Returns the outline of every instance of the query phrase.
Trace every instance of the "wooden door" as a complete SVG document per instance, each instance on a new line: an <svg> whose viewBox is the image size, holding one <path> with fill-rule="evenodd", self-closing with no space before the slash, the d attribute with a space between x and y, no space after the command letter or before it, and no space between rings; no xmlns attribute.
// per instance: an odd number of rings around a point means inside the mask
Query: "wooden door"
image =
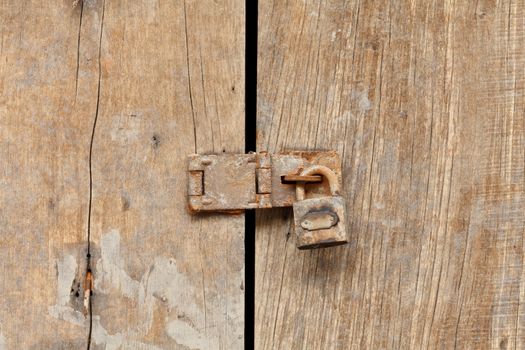
<svg viewBox="0 0 525 350"><path fill-rule="evenodd" d="M306 252L295 250L290 208L257 212L255 316L255 345L257 349L521 349L525 345L524 282L525 180L525 83L525 6L515 1L425 1L259 0L257 148L262 151L335 149L342 155L350 245ZM4 0L0 10L0 349L107 349L239 349L244 345L244 216L206 215L195 218L186 212L186 155L193 153L244 153L245 3L240 1L90 0L37 1ZM86 310L84 303L87 269L93 271L94 287Z"/></svg>
<svg viewBox="0 0 525 350"><path fill-rule="evenodd" d="M84 349L90 340L92 349L238 349L244 346L244 216L208 216L195 219L186 210L186 155L193 153L244 152L244 1L87 0L67 1L8 0L0 2L0 300L0 349ZM84 312L83 300L89 245L94 283L91 314Z"/></svg>
<svg viewBox="0 0 525 350"><path fill-rule="evenodd" d="M350 240L349 246L304 252L295 249L289 210L258 212L256 247L256 349L520 349L525 347L525 271L524 266L525 202L525 44L525 6L519 1L451 1L259 0L258 129L258 149L273 152L291 149L335 149L342 154Z"/></svg>

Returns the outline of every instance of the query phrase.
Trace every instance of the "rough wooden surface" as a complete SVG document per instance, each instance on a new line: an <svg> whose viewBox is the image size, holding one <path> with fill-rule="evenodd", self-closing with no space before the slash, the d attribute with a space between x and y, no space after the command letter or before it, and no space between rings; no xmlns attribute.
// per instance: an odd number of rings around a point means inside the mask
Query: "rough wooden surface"
<svg viewBox="0 0 525 350"><path fill-rule="evenodd" d="M189 217L186 206L186 156L192 152L243 152L244 88L244 18L242 1L119 1L85 0L73 8L72 1L5 1L0 4L0 242L0 349L81 349L87 346L89 322L82 313L82 281L86 272L86 259L89 189L89 149L92 140L92 176L91 251L94 277L92 349L234 349L243 347L244 264L243 215ZM98 122L91 140L95 117Z"/></svg>
<svg viewBox="0 0 525 350"><path fill-rule="evenodd" d="M273 152L291 149L337 149L343 156L350 242L349 246L306 252L296 250L291 233L291 210L268 211L258 214L256 248L256 349L489 349L521 349L525 343L525 286L524 253L525 173L524 95L525 51L525 7L520 2L502 1L449 2L419 1L289 1L263 0L259 2L258 149Z"/></svg>

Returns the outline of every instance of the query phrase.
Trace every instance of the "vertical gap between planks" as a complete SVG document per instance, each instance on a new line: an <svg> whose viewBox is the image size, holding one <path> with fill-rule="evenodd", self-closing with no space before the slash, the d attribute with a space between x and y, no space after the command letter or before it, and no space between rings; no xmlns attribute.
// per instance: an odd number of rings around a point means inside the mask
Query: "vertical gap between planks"
<svg viewBox="0 0 525 350"><path fill-rule="evenodd" d="M257 102L257 48L258 16L258 1L252 1L250 5L248 0L245 3L245 48L246 52L245 57L245 153L256 151L256 124ZM254 347L254 333L255 287L255 250L256 216L254 210L246 210L245 215L245 323L245 349L249 349Z"/></svg>

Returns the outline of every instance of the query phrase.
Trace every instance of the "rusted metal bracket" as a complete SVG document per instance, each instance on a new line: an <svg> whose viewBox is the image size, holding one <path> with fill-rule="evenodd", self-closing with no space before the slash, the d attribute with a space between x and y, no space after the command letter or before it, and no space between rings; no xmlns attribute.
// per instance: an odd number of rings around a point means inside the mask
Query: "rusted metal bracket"
<svg viewBox="0 0 525 350"><path fill-rule="evenodd" d="M309 196L316 197L330 192L328 182L321 176L317 175L301 176L301 172L306 168L315 165L326 166L334 172L340 186L341 180L341 165L340 158L335 151L293 151L276 154L270 154L265 152L244 154L190 155L188 165L189 180L188 189L189 208L191 212L237 212L244 209L283 207L292 206L295 201L296 187L297 182L308 183Z"/></svg>

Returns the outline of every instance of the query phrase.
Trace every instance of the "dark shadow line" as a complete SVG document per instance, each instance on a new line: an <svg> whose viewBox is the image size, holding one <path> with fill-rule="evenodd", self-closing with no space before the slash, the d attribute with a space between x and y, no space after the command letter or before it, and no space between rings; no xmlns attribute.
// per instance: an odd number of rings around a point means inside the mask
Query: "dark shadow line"
<svg viewBox="0 0 525 350"><path fill-rule="evenodd" d="M245 11L246 15L245 20L245 93L245 153L257 151L256 128L257 98L257 58L258 54L257 49L258 25L258 1L247 1L245 3ZM245 349L253 349L255 343L254 339L255 333L255 247L256 221L256 214L255 210L246 210L245 215L245 324Z"/></svg>

